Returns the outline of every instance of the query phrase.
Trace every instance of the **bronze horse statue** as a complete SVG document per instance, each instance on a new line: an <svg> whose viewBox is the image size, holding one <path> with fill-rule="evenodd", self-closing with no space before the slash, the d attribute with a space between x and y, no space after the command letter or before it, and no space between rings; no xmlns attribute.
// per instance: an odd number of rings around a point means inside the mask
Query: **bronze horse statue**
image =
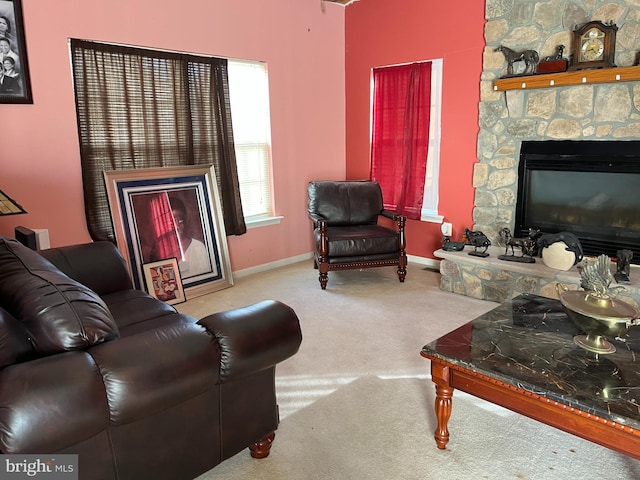
<svg viewBox="0 0 640 480"><path fill-rule="evenodd" d="M502 52L507 62L507 75L510 76L514 74L513 67L514 62L520 61L524 61L525 67L523 74L527 75L536 73L539 60L539 54L534 50L515 51L505 46L501 45L495 49L495 52Z"/></svg>
<svg viewBox="0 0 640 480"><path fill-rule="evenodd" d="M531 256L535 255L536 241L539 234L539 230L529 229L529 233L527 237L523 238L515 238L513 237L509 228L505 227L500 230L499 234L502 241L505 245L505 256L511 248L511 255L515 255L514 248L519 248L521 252L521 256Z"/></svg>

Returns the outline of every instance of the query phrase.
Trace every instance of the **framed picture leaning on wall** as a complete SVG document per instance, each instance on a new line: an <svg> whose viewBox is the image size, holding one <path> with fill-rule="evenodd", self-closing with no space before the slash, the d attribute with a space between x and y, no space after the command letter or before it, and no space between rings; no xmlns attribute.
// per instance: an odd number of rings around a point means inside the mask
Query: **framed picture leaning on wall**
<svg viewBox="0 0 640 480"><path fill-rule="evenodd" d="M27 56L21 0L0 0L0 103L20 103L33 104Z"/></svg>
<svg viewBox="0 0 640 480"><path fill-rule="evenodd" d="M156 298L169 304L174 304L186 301L182 284L176 257L169 259L143 264L143 269L148 293Z"/></svg>
<svg viewBox="0 0 640 480"><path fill-rule="evenodd" d="M128 264L136 288L143 289L148 286L143 266L176 258L179 272L185 295L190 298L226 288L233 284L225 230L213 166L199 166L173 167L104 171L110 209L118 246Z"/></svg>

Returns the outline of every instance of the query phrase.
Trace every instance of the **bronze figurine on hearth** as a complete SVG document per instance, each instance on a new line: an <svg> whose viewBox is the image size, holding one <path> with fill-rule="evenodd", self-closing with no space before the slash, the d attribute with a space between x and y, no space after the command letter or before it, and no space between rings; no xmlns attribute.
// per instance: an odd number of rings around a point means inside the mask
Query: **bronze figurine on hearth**
<svg viewBox="0 0 640 480"><path fill-rule="evenodd" d="M614 276L617 283L630 283L630 267L631 261L633 257L633 251L629 249L623 249L617 250L616 261L616 272Z"/></svg>
<svg viewBox="0 0 640 480"><path fill-rule="evenodd" d="M464 237L468 240L468 244L474 247L473 251L468 253L469 255L481 257L488 257L490 253L487 253L488 248L491 244L491 242L486 235L479 231L472 231L466 227ZM479 247L484 249L482 251L478 251Z"/></svg>
<svg viewBox="0 0 640 480"><path fill-rule="evenodd" d="M505 253L498 256L498 259L502 260L526 263L535 263L535 259L533 258L536 252L537 245L536 241L540 233L539 230L529 229L528 237L520 238L515 238L513 237L509 228L506 227L501 229L499 233L501 242L505 247ZM515 254L516 247L519 250L520 254L519 256ZM508 254L510 248L512 254Z"/></svg>
<svg viewBox="0 0 640 480"><path fill-rule="evenodd" d="M458 242L450 240L450 236L445 235L442 240L442 249L445 251L462 251L467 243L463 241Z"/></svg>

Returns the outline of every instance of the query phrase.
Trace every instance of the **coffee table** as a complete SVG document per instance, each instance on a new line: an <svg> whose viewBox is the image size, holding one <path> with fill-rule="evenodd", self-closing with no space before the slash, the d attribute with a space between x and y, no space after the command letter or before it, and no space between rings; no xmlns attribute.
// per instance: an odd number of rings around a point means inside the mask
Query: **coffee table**
<svg viewBox="0 0 640 480"><path fill-rule="evenodd" d="M452 399L455 388L531 418L630 456L640 459L640 327L632 327L623 339L607 339L616 346L616 353L598 355L582 349L573 342L573 336L583 333L569 321L558 300L524 293L423 347L421 355L431 361L431 374L436 390L435 408L437 427L434 435L438 448L445 449L449 439L448 422L452 412Z"/></svg>

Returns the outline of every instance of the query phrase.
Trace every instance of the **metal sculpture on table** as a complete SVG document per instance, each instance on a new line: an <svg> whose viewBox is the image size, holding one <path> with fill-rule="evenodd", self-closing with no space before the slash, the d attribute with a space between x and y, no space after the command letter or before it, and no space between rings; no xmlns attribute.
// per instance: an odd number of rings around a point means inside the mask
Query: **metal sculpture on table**
<svg viewBox="0 0 640 480"><path fill-rule="evenodd" d="M495 52L501 52L504 56L507 63L507 76L514 76L514 63L522 60L525 64L525 70L519 75L531 75L536 73L539 60L539 54L534 50L515 51L508 47L501 45L495 49Z"/></svg>
<svg viewBox="0 0 640 480"><path fill-rule="evenodd" d="M474 250L468 253L469 255L481 257L486 257L490 255L487 252L488 248L491 244L491 242L486 235L485 235L480 231L472 231L466 227L464 236L467 240L469 245L473 246ZM478 251L479 248L485 248L481 251Z"/></svg>
<svg viewBox="0 0 640 480"><path fill-rule="evenodd" d="M640 311L634 306L622 300L615 298L624 287L620 286L610 287L613 278L611 274L609 257L603 254L598 257L594 263L587 262L581 273L581 280L580 287L584 290L572 290L557 282L556 287L560 301L568 317L584 334L574 336L574 343L584 349L597 354L610 354L616 351L615 345L607 341L606 337L618 338L624 336L630 327L639 325Z"/></svg>

